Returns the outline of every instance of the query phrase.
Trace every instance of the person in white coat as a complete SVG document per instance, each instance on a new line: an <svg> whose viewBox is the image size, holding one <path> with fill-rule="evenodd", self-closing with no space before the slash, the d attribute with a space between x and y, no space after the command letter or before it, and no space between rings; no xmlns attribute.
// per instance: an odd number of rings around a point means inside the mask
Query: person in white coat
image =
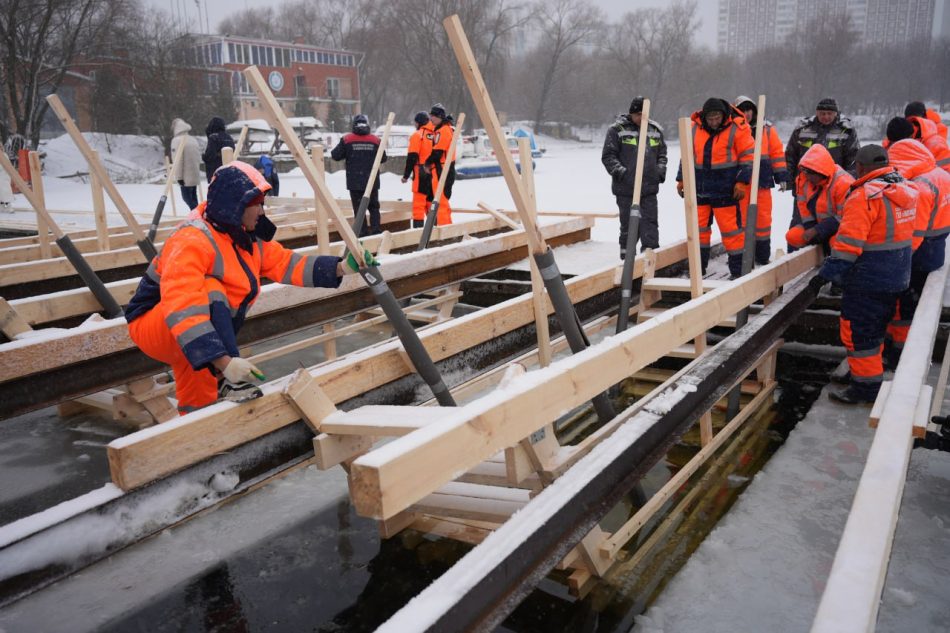
<svg viewBox="0 0 950 633"><path fill-rule="evenodd" d="M191 210L198 206L197 188L200 182L200 163L201 159L197 139L187 133L192 129L190 125L180 118L175 118L172 123L173 137L171 143L171 151L173 159L177 154L179 145L184 142L184 148L181 159L175 167L174 177L180 186L182 198Z"/></svg>

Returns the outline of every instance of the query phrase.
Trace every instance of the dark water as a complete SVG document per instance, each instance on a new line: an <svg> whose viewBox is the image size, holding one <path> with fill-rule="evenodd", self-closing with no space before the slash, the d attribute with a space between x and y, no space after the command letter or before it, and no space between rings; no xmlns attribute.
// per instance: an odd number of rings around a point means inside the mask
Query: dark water
<svg viewBox="0 0 950 633"><path fill-rule="evenodd" d="M173 588L100 630L109 631L278 631L361 632L375 629L471 548L457 542L407 531L388 541L379 540L375 522L356 516L347 499L340 499L336 506L227 559L203 574ZM629 631L635 616L643 611L730 507L820 393L834 362L785 354L779 354L777 404L749 422L750 433L740 433L723 447L721 458L698 472L691 481L700 481L701 490L664 529L665 514L651 521L635 541L643 544L655 529L664 533L648 556L625 550L615 568L581 599L569 595L563 573L552 574L516 609L499 630L532 632L563 631ZM684 463L698 448L698 438L689 434L643 482L648 494L656 491L676 469L671 463ZM632 499L612 513L607 522L619 523L636 509ZM689 490L682 490L671 500L670 507L680 504Z"/></svg>

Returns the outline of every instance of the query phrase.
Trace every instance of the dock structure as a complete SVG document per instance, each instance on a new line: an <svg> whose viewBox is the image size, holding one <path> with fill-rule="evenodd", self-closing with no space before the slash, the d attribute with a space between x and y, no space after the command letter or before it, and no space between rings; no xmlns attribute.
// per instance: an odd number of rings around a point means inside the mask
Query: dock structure
<svg viewBox="0 0 950 633"><path fill-rule="evenodd" d="M694 181L684 179L687 239L568 275L557 267L558 249L588 240L597 215L539 211L531 167L519 172L507 151L498 157L515 209L454 209L479 215L458 224L412 229L408 202L383 202L384 233L360 243L379 258L392 301L382 302L365 265L334 289L306 289L265 284L239 337L243 357L282 368L261 386L262 397L240 404L223 401L178 417L172 382L159 364L133 346L123 317L104 318L103 291L120 307L129 303L152 248L159 250L179 220L154 215L151 227L130 211L94 154L74 137L100 187L120 206L126 228L106 227L98 204L96 230L72 233L73 250L99 278L100 288L78 273L46 232L41 179L34 180L38 235L0 241L0 422L54 405L63 417L92 410L122 421L128 431L105 445L109 477L64 502L0 525L0 608L33 601L56 582L202 516L308 468L337 483L359 518L372 521L382 542L414 536L457 541L469 549L453 566L382 623L381 632L493 630L546 578L556 578L572 598L583 598L606 579L640 570L663 551L663 543L711 507L710 486L726 486L737 464L767 432L778 389L778 357L788 333L817 298L808 284L824 256L817 246L784 254L736 279L702 277ZM900 366L868 417L875 436L812 631L874 630L913 439L933 440L937 429L926 425L946 387L947 371L927 385L943 311L948 266L929 277ZM301 254L342 255L356 245L350 217L330 195L316 159L290 141L290 149L313 189L313 199L274 198L270 206L279 241ZM505 145L496 113L457 17L444 22L480 120L499 147ZM287 123L255 66L245 72L278 130ZM667 463L673 472L647 496L643 485L650 471ZM674 464L670 453L689 433L697 438L694 452ZM679 125L684 156L693 155L688 119ZM635 397L624 403L616 394L635 383ZM305 364L298 359L316 350L320 360ZM524 143L521 165L532 164ZM433 389L433 373L447 393Z"/></svg>

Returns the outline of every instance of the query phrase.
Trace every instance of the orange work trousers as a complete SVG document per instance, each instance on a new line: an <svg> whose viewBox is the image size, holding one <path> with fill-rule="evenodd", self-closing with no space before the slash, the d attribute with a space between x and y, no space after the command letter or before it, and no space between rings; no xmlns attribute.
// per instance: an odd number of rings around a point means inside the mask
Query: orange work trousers
<svg viewBox="0 0 950 633"><path fill-rule="evenodd" d="M744 244L745 211L739 203L722 201L715 204L699 204L697 208L698 213L699 235L701 248L707 249L710 247L713 218L715 220L721 235L723 245L728 255L741 255Z"/></svg>
<svg viewBox="0 0 950 633"><path fill-rule="evenodd" d="M771 189L765 188L759 188L757 194L756 241L770 241L772 216L772 202ZM743 218L747 218L751 195L751 187L741 202L741 212Z"/></svg>

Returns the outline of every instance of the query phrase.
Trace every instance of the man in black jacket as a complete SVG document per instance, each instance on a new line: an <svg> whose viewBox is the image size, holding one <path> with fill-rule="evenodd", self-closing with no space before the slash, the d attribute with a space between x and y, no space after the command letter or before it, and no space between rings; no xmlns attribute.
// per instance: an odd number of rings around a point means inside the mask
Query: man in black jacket
<svg viewBox="0 0 950 633"><path fill-rule="evenodd" d="M235 142L225 130L225 123L223 119L219 117L213 117L206 128L206 135L208 140L206 148L202 155L202 159L205 165L207 181L210 183L215 170L222 166L221 150L225 147L235 148Z"/></svg>
<svg viewBox="0 0 950 633"><path fill-rule="evenodd" d="M377 150L381 142L378 137L370 133L370 128L367 116L359 113L353 118L352 133L344 135L331 152L331 158L338 161L345 160L347 188L350 193L354 214L358 211L361 200L365 193ZM361 236L381 233L380 207L378 197L380 182L378 173L372 187L368 208L369 222L363 222ZM388 157L384 151L380 162L386 162Z"/></svg>
<svg viewBox="0 0 950 633"><path fill-rule="evenodd" d="M834 98L822 98L817 105L815 116L803 118L798 126L792 133L786 146L786 160L792 184L796 181L799 161L808 149L817 143L826 146L835 163L854 175L855 171L855 158L860 145L856 132L849 119L840 116L837 103Z"/></svg>
<svg viewBox="0 0 950 633"><path fill-rule="evenodd" d="M638 96L631 102L628 115L620 115L615 123L608 128L602 152L602 163L612 178L612 192L616 197L620 220L620 258L625 259L630 210L632 206L634 184L641 119L644 99ZM662 129L658 124L651 120L647 123L647 143L641 190L639 236L641 250L659 247L657 200L658 185L665 181L667 165L667 149Z"/></svg>

